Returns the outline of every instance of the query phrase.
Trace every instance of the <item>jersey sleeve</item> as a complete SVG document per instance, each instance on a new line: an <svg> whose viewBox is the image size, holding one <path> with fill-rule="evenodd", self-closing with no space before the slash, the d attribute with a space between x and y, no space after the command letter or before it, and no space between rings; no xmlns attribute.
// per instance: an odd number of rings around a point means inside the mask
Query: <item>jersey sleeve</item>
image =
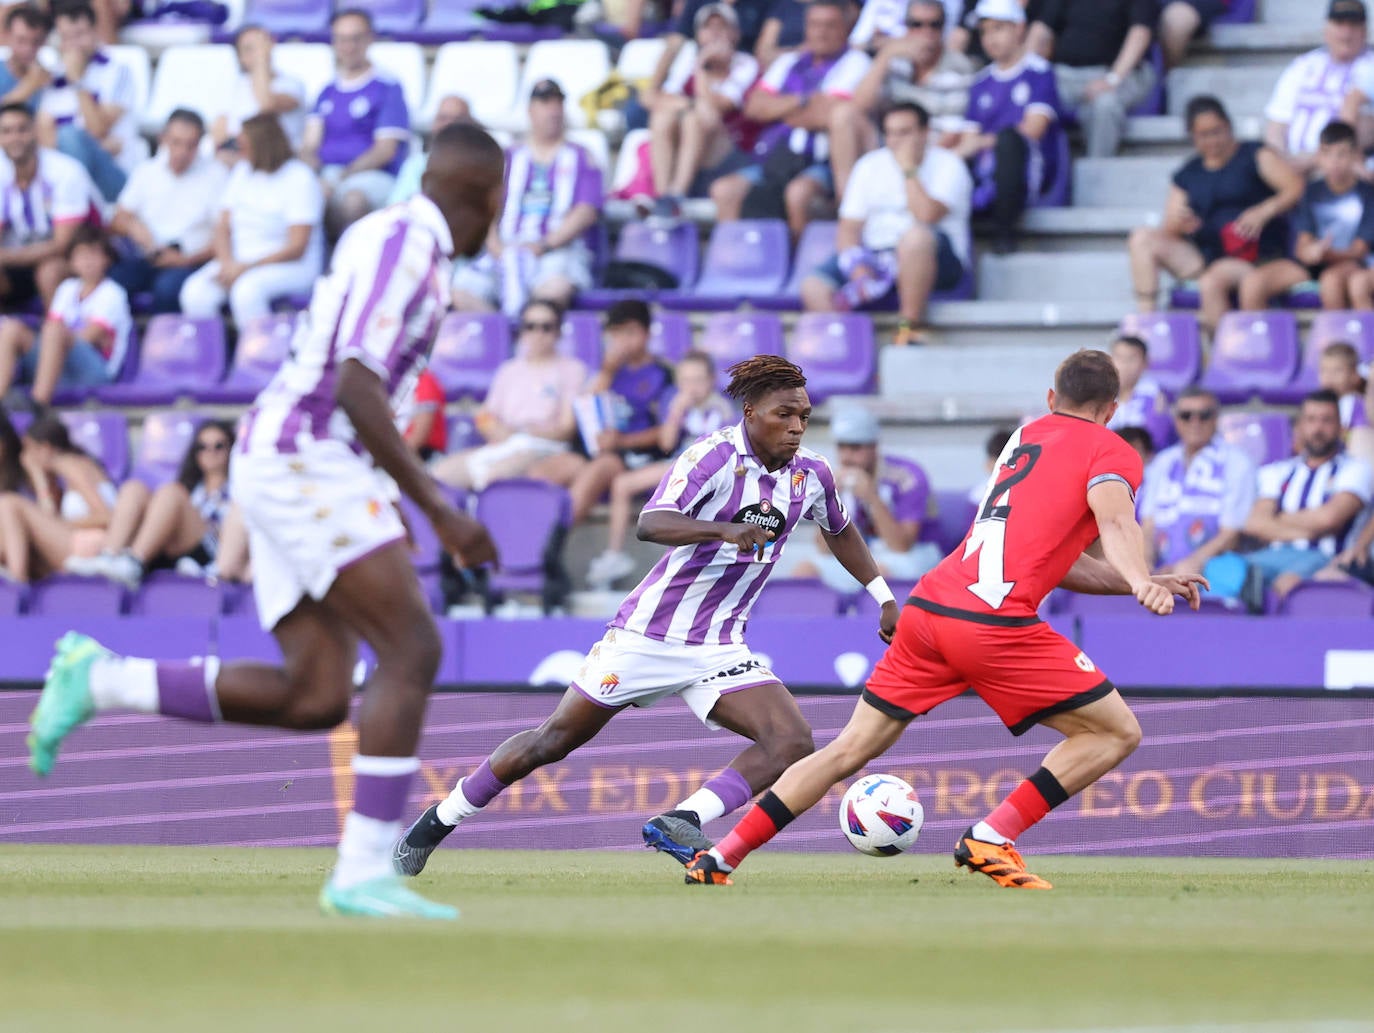
<svg viewBox="0 0 1374 1033"><path fill-rule="evenodd" d="M112 332L117 332L130 321L130 315L127 295L123 288L108 278L100 284L87 300L85 307L85 314L90 321Z"/></svg>
<svg viewBox="0 0 1374 1033"><path fill-rule="evenodd" d="M1098 448L1089 464L1088 477L1085 492L1100 484L1117 481L1128 487L1133 499L1139 490L1143 477L1143 463L1138 453L1122 439L1111 432L1106 432L1109 436Z"/></svg>
<svg viewBox="0 0 1374 1033"><path fill-rule="evenodd" d="M1264 111L1265 118L1273 122L1286 124L1292 121L1295 114L1301 75L1301 63L1304 58L1298 58L1287 67L1278 80Z"/></svg>
<svg viewBox="0 0 1374 1033"><path fill-rule="evenodd" d="M80 281L74 277L61 282L55 291L47 313L48 319L69 324L77 317L79 307L76 303L79 297Z"/></svg>
<svg viewBox="0 0 1374 1033"><path fill-rule="evenodd" d="M399 223L383 243L378 256L360 253L364 246L356 240L341 242L340 250L351 244L346 260L354 266L353 288L344 307L336 333L339 344L337 359L339 365L349 359L355 359L377 374L385 383L391 380L405 340L407 317L418 296L433 289L434 268L432 238L404 223Z"/></svg>
<svg viewBox="0 0 1374 1033"><path fill-rule="evenodd" d="M303 225L318 226L323 218L324 198L318 179L304 163L292 161L288 175L281 177L281 185L285 196L284 213L289 226Z"/></svg>
<svg viewBox="0 0 1374 1033"><path fill-rule="evenodd" d="M1332 488L1332 495L1345 492L1355 495L1364 507L1368 505L1374 492L1374 473L1367 464L1359 460L1352 460L1342 464L1333 481Z"/></svg>
<svg viewBox="0 0 1374 1033"><path fill-rule="evenodd" d="M714 89L717 94L731 101L737 108L742 107L745 95L758 77L759 72L757 60L750 54L736 54L732 60L729 73Z"/></svg>
<svg viewBox="0 0 1374 1033"><path fill-rule="evenodd" d="M823 91L826 95L843 98L850 97L870 67L871 59L860 50L850 49L824 79Z"/></svg>
<svg viewBox="0 0 1374 1033"><path fill-rule="evenodd" d="M765 92L775 94L780 93L791 69L798 58L798 52L789 52L781 55L771 63L761 79L757 87Z"/></svg>
<svg viewBox="0 0 1374 1033"><path fill-rule="evenodd" d="M408 140L410 135L410 119L401 85L395 82L387 82L380 103L373 135L375 139L393 139Z"/></svg>
<svg viewBox="0 0 1374 1033"><path fill-rule="evenodd" d="M589 152L579 146L576 167L576 178L573 191L573 204L588 204L600 210L603 196L601 171L593 160Z"/></svg>
<svg viewBox="0 0 1374 1033"><path fill-rule="evenodd" d="M832 468L824 459L820 459L809 469L814 476L815 486L807 488L810 494L809 506L805 516L818 524L827 534L834 535L840 533L850 522L850 517L838 492Z"/></svg>
<svg viewBox="0 0 1374 1033"><path fill-rule="evenodd" d="M51 217L54 224L86 221L90 213L92 202L92 194L87 185L90 181L80 166L64 168L54 178Z"/></svg>
<svg viewBox="0 0 1374 1033"><path fill-rule="evenodd" d="M1290 463L1284 461L1280 461L1262 466L1258 472L1256 492L1258 498L1266 500L1278 500L1282 494L1284 483L1289 473Z"/></svg>
<svg viewBox="0 0 1374 1033"><path fill-rule="evenodd" d="M734 450L728 439L712 438L695 444L675 460L642 511L669 510L690 514L705 499L716 491L729 488L728 483L723 483L727 472L733 477L732 460Z"/></svg>

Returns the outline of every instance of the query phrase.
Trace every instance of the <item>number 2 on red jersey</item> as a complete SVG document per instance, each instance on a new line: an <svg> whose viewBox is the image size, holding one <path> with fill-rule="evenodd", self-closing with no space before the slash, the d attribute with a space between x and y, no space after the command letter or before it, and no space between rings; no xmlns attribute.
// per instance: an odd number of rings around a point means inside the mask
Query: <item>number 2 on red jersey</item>
<svg viewBox="0 0 1374 1033"><path fill-rule="evenodd" d="M1007 523L1012 511L1012 489L1030 474L1042 452L1042 445L1032 443L1016 445L996 469L996 482L990 487L964 546L963 559L967 560L976 552L978 556L978 578L967 589L992 608L998 610L1017 583L1005 580L1005 552Z"/></svg>

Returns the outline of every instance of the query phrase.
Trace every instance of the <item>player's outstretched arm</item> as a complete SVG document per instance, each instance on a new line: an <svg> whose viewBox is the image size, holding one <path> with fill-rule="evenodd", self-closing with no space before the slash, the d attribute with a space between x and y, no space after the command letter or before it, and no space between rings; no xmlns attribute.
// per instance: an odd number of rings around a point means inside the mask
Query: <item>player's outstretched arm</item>
<svg viewBox="0 0 1374 1033"><path fill-rule="evenodd" d="M865 540L852 520L837 534L824 536L827 547L849 574L861 585L868 589L881 606L880 623L880 637L890 644L899 615L899 609L874 560ZM880 587L870 588L876 581Z"/></svg>
<svg viewBox="0 0 1374 1033"><path fill-rule="evenodd" d="M346 359L340 367L335 398L353 425L359 440L380 467L393 478L400 490L415 502L431 523L445 550L457 555L464 566L476 566L497 560L495 547L485 528L470 517L455 510L413 452L406 445L392 418L390 401L382 381L375 372L356 359Z"/></svg>
<svg viewBox="0 0 1374 1033"><path fill-rule="evenodd" d="M642 512L637 523L637 536L639 540L674 547L711 542L724 542L736 545L742 554L752 553L761 560L765 547L774 536L772 532L751 524L700 520L673 510L659 509Z"/></svg>
<svg viewBox="0 0 1374 1033"><path fill-rule="evenodd" d="M1166 615L1173 610L1173 593L1152 579L1146 562L1143 534L1135 519L1134 504L1130 490L1123 482L1113 479L1093 485L1088 492L1088 502L1097 522L1103 554L1107 562L1124 580L1141 605L1159 615Z"/></svg>

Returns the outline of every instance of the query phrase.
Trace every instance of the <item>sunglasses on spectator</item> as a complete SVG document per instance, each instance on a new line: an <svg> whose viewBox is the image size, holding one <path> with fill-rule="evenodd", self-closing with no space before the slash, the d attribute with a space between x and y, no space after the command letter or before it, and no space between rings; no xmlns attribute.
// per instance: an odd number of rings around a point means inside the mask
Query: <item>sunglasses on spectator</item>
<svg viewBox="0 0 1374 1033"><path fill-rule="evenodd" d="M1209 421L1216 418L1218 410L1211 408L1206 409L1194 409L1190 410L1184 409L1177 410L1175 414L1177 419L1187 422L1196 420L1205 421Z"/></svg>
<svg viewBox="0 0 1374 1033"><path fill-rule="evenodd" d="M554 333L558 331L558 324L551 322L544 322L526 321L521 324L522 331L549 333Z"/></svg>
<svg viewBox="0 0 1374 1033"><path fill-rule="evenodd" d="M931 20L909 19L905 22L906 27L910 29L933 29L942 30L945 24L944 20Z"/></svg>
<svg viewBox="0 0 1374 1033"><path fill-rule="evenodd" d="M223 440L216 440L214 441L202 441L197 443L195 447L196 451L200 453L207 452L221 452L228 449L228 442Z"/></svg>

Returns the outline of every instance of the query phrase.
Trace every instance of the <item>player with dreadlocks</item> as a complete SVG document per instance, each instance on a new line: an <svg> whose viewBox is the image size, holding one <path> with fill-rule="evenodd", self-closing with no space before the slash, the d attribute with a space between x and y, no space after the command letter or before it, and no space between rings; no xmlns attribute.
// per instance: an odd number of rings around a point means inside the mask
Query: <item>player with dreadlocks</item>
<svg viewBox="0 0 1374 1033"><path fill-rule="evenodd" d="M645 707L677 694L710 729L726 728L753 743L671 811L650 820L642 829L646 844L685 864L712 845L701 826L747 804L793 762L814 750L810 729L789 692L743 642L748 615L777 557L804 516L823 527L834 555L881 606L879 635L889 643L900 612L859 531L850 523L826 459L800 445L812 412L802 369L780 357L759 355L732 366L728 394L743 406L743 420L696 441L674 464L642 511L637 529L639 539L672 547L627 597L553 713L539 727L518 733L500 746L441 802L429 808L396 843L394 861L399 874L418 875L436 846L461 822L476 814L510 785L587 743L625 706Z"/></svg>

